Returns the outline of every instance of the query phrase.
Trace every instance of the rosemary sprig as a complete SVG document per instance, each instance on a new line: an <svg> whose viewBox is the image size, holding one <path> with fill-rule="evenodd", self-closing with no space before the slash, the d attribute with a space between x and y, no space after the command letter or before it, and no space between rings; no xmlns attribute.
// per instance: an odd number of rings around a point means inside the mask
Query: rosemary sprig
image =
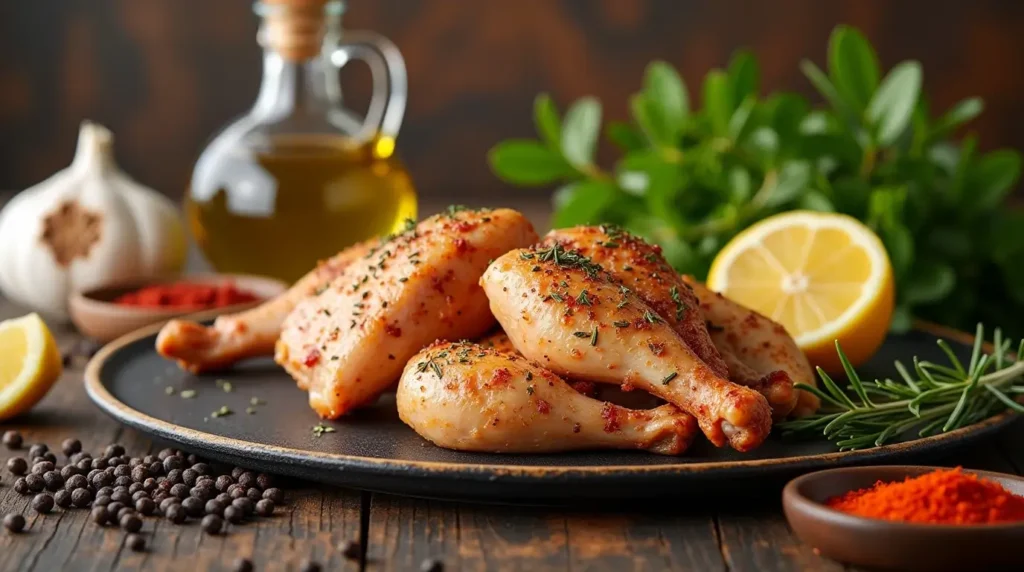
<svg viewBox="0 0 1024 572"><path fill-rule="evenodd" d="M837 342L836 348L849 382L845 392L821 367L817 369L823 388L798 383L797 388L816 394L823 402L823 409L815 415L778 424L785 434L821 433L843 451L880 446L913 430L921 437L949 431L975 423L1007 410L1024 413L1024 406L1012 397L1024 393L1024 340L1016 347L1016 355L1011 359L1012 344L997 328L993 334L993 353L983 353L984 327L979 323L969 363L964 365L944 339L936 342L950 362L946 366L913 358L913 367L909 368L899 361L894 362L899 378L865 382L858 374Z"/></svg>

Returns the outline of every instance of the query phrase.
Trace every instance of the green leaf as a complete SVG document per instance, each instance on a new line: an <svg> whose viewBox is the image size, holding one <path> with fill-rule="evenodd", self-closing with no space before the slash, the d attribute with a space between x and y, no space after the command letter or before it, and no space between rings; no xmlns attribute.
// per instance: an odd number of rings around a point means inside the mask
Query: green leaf
<svg viewBox="0 0 1024 572"><path fill-rule="evenodd" d="M757 60L749 51L741 50L734 54L728 67L728 75L731 88L731 107L736 108L749 97L754 96L755 100L759 90L759 68Z"/></svg>
<svg viewBox="0 0 1024 572"><path fill-rule="evenodd" d="M974 210L983 212L1000 205L1019 179L1021 172L1021 156L1014 151L1006 150L998 150L982 156L971 166L968 177L968 184L967 195L972 203Z"/></svg>
<svg viewBox="0 0 1024 572"><path fill-rule="evenodd" d="M575 176L575 172L556 151L551 150L538 141L514 139L504 141L492 148L488 154L488 159L494 173L505 182L518 185L545 185L556 181Z"/></svg>
<svg viewBox="0 0 1024 572"><path fill-rule="evenodd" d="M766 106L772 110L771 125L784 141L798 143L798 136L801 123L808 114L809 106L805 98L796 94L780 93L770 97Z"/></svg>
<svg viewBox="0 0 1024 572"><path fill-rule="evenodd" d="M689 98L684 82L676 70L668 63L661 61L655 61L647 66L644 81L644 96L649 106L653 109L660 120L664 122L666 130L671 136L669 142L674 142L684 128L685 121L689 113Z"/></svg>
<svg viewBox="0 0 1024 572"><path fill-rule="evenodd" d="M600 128L601 116L601 104L594 97L585 97L575 102L569 109L566 115L561 135L561 149L566 160L572 165L578 168L584 168L592 164Z"/></svg>
<svg viewBox="0 0 1024 572"><path fill-rule="evenodd" d="M787 163L778 175L776 183L763 203L765 207L771 209L781 206L794 200L806 190L810 178L811 170L809 164L801 161Z"/></svg>
<svg viewBox="0 0 1024 572"><path fill-rule="evenodd" d="M737 205L745 204L750 199L753 189L753 184L749 172L741 167L737 166L730 169L728 176L729 192L729 197L730 203Z"/></svg>
<svg viewBox="0 0 1024 572"><path fill-rule="evenodd" d="M835 207L831 201L825 195L818 191L814 190L808 192L799 198L797 204L799 209L821 212L835 212Z"/></svg>
<svg viewBox="0 0 1024 572"><path fill-rule="evenodd" d="M900 298L911 305L928 304L937 302L949 295L953 290L956 284L955 272L951 266L934 260L921 260L913 266L913 269L901 285Z"/></svg>
<svg viewBox="0 0 1024 572"><path fill-rule="evenodd" d="M624 152L630 152L645 148L647 145L642 134L638 132L633 126L623 122L610 122L606 128L606 137Z"/></svg>
<svg viewBox="0 0 1024 572"><path fill-rule="evenodd" d="M731 88L729 78L722 70L716 69L711 71L706 75L703 86L703 104L704 112L710 123L713 134L725 137L728 133L728 125L733 112Z"/></svg>
<svg viewBox="0 0 1024 572"><path fill-rule="evenodd" d="M899 305L894 308L890 324L890 330L895 333L905 333L911 330L913 326L913 316L909 307L905 305Z"/></svg>
<svg viewBox="0 0 1024 572"><path fill-rule="evenodd" d="M658 112L644 94L634 94L630 99L630 108L633 119L640 128L649 143L654 146L669 146L674 145L674 135L668 128L667 124L660 117Z"/></svg>
<svg viewBox="0 0 1024 572"><path fill-rule="evenodd" d="M750 122L750 116L756 104L756 98L753 96L748 96L739 106L735 111L730 119L729 126L729 137L734 141L740 141L745 133L746 129Z"/></svg>
<svg viewBox="0 0 1024 572"><path fill-rule="evenodd" d="M545 93L541 93L535 98L534 105L534 118L535 126L543 141L552 149L558 150L560 145L561 121L558 112L550 96Z"/></svg>
<svg viewBox="0 0 1024 572"><path fill-rule="evenodd" d="M614 202L617 194L617 190L614 184L606 181L591 181L574 182L558 190L557 208L551 223L553 228L562 228L580 225L598 224L607 221L604 215L605 208Z"/></svg>
<svg viewBox="0 0 1024 572"><path fill-rule="evenodd" d="M851 115L849 104L843 98L825 73L812 62L808 60L802 60L800 67L804 74L811 82L818 91L840 116L847 117Z"/></svg>
<svg viewBox="0 0 1024 572"><path fill-rule="evenodd" d="M913 238L907 226L897 223L886 229L881 233L882 238L898 281L905 276L912 266L915 254Z"/></svg>
<svg viewBox="0 0 1024 572"><path fill-rule="evenodd" d="M980 115L984 108L984 104L982 99L977 97L972 97L961 101L956 104L940 118L939 118L931 128L929 136L930 140L938 140L946 137L958 127Z"/></svg>
<svg viewBox="0 0 1024 572"><path fill-rule="evenodd" d="M916 104L920 95L922 76L920 64L915 61L905 61L897 65L888 73L869 103L866 113L866 118L874 130L876 139L880 145L891 145L908 127Z"/></svg>
<svg viewBox="0 0 1024 572"><path fill-rule="evenodd" d="M829 75L836 88L855 110L862 112L867 106L879 83L879 65L876 53L865 37L857 30L849 26L841 25L835 28L831 34L829 48Z"/></svg>

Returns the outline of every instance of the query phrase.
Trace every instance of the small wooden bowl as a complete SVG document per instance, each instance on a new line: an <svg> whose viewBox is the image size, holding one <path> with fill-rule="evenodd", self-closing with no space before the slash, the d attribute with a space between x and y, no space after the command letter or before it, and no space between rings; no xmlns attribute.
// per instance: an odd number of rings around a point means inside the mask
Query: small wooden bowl
<svg viewBox="0 0 1024 572"><path fill-rule="evenodd" d="M846 563L873 568L924 572L990 570L1024 570L1024 557L1019 554L1024 541L1024 524L970 525L946 525L912 524L859 517L829 508L824 504L828 499L850 491L869 487L878 481L893 482L920 475L941 468L918 466L876 466L832 469L808 474L790 481L783 490L783 508L790 525L798 537L827 557ZM992 472L963 470L996 482L1014 494L1024 495L1024 477Z"/></svg>
<svg viewBox="0 0 1024 572"><path fill-rule="evenodd" d="M85 335L104 343L145 326L192 314L208 319L221 314L238 312L255 306L285 291L289 285L275 279L257 276L224 274L199 274L172 278L121 284L73 294L69 299L69 310L72 322ZM211 309L197 309L149 308L119 305L112 301L119 296L146 286L175 283L181 281L200 284L221 284L229 281L238 288L252 293L258 297L257 301Z"/></svg>

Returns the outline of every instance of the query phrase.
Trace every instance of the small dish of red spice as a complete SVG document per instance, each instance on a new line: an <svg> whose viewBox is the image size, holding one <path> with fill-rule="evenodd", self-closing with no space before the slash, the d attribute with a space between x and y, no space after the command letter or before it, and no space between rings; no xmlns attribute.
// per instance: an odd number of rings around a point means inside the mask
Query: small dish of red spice
<svg viewBox="0 0 1024 572"><path fill-rule="evenodd" d="M954 468L911 466L875 466L834 469L804 475L788 483L783 491L783 506L788 522L797 536L824 556L846 563L874 568L916 571L1024 570L1024 558L1018 554L1024 543L1024 478L1014 475Z"/></svg>
<svg viewBox="0 0 1024 572"><path fill-rule="evenodd" d="M256 305L285 291L288 285L273 278L243 275L201 274L170 279L117 285L73 294L68 302L72 321L83 334L102 342L107 342L139 328L189 314L198 314L197 319L209 319L223 313L236 312Z"/></svg>

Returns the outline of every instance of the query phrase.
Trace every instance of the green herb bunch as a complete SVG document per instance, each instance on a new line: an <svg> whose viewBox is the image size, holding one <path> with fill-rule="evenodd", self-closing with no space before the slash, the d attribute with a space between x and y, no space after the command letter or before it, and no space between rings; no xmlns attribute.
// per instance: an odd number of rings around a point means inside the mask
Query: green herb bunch
<svg viewBox="0 0 1024 572"><path fill-rule="evenodd" d="M837 343L837 350L849 382L848 391L844 391L826 372L817 368L824 389L800 384L796 387L815 393L823 400L823 409L813 416L781 423L784 434L803 433L823 435L844 451L880 446L912 431L921 437L949 431L976 423L1008 410L1024 414L1024 406L1015 400L1024 393L1024 339L1016 347L1016 354L1012 356L1013 343L995 329L991 354L983 352L984 330L979 323L969 363L965 366L943 339L937 342L950 361L945 365L920 360L914 356L911 370L898 360L895 365L900 378L865 382L854 369Z"/></svg>
<svg viewBox="0 0 1024 572"><path fill-rule="evenodd" d="M534 112L539 140L507 140L492 148L489 157L494 172L508 183L524 186L560 185L554 196L554 227L614 222L662 246L667 260L679 271L704 277L715 254L739 231L766 216L793 209L842 212L863 220L883 238L895 271L898 298L893 328L907 329L914 315L962 327L982 321L1024 324L1024 286L1024 259L1024 212L999 208L1019 178L1022 157L1010 149L981 154L973 135L951 143L953 131L982 112L982 100L969 97L935 118L922 91L922 71L918 61L901 61L883 76L874 49L858 30L839 25L829 40L827 73L806 59L800 67L828 105L814 108L805 97L792 93L760 94L758 62L749 52L736 53L725 70L715 69L706 74L701 88L703 108L694 108L682 77L665 61L648 65L641 90L629 99L631 122L611 122L604 133L623 155L610 170L595 163L602 113L601 104L590 96L572 103L562 119L548 95L537 97Z"/></svg>

